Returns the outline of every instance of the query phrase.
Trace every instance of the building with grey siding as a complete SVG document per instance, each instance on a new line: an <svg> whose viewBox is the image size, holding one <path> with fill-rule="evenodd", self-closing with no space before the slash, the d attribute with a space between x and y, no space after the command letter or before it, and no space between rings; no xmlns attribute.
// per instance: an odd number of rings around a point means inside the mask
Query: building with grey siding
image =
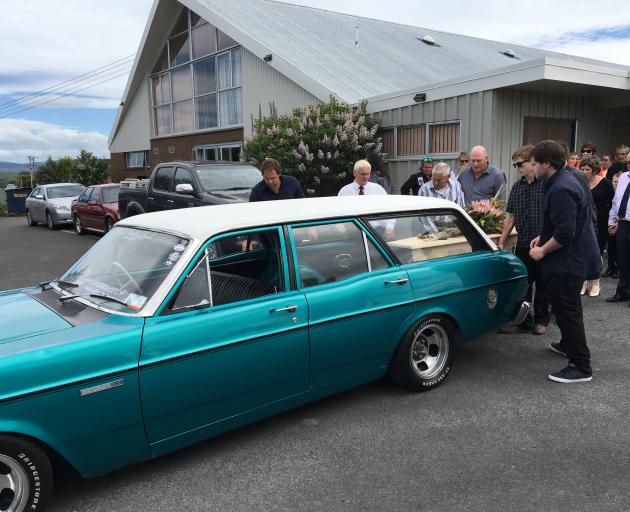
<svg viewBox="0 0 630 512"><path fill-rule="evenodd" d="M379 118L389 172L398 187L418 166L425 154L454 165L458 152L482 143L488 149L492 162L507 171L511 182L516 174L509 171L512 151L524 143L550 138L565 140L574 149L587 139L597 144L602 153L630 140L630 69L623 66L541 50L267 0L156 0L151 11L109 140L114 178L146 176L154 164L165 161L199 159L237 159L244 139L252 133L252 120L272 111L281 114L298 107L326 102L332 95L353 106L366 99L369 110Z"/></svg>

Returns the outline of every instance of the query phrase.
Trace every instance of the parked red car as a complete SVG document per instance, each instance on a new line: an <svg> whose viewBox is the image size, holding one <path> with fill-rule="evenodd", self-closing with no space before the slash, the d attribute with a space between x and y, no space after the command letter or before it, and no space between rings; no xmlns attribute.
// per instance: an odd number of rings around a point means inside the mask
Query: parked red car
<svg viewBox="0 0 630 512"><path fill-rule="evenodd" d="M118 196L120 188L120 184L105 184L88 187L71 206L71 213L75 231L80 235L85 234L86 230L92 230L103 233L107 233L115 223L120 220L118 209Z"/></svg>

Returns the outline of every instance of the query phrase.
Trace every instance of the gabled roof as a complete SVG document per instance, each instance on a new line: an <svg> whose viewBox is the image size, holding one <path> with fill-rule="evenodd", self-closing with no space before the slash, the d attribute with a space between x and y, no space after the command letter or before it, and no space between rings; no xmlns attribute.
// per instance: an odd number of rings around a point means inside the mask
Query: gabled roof
<svg viewBox="0 0 630 512"><path fill-rule="evenodd" d="M179 0L182 4L206 19L260 58L270 53L273 58L268 64L323 101L333 95L350 104L356 104L365 99L395 95L400 92L433 84L442 84L463 77L492 72L518 64L549 59L566 62L568 67L592 65L614 70L627 78L629 69L624 66L537 49L329 11L270 0ZM136 59L110 139L111 143L124 110L124 103L128 94L138 86L138 69L149 70L153 63L138 64L144 59L156 59L158 50L146 52L145 44L156 41L156 31L152 24L164 26L164 12L173 10L174 0L155 0ZM427 44L421 40L429 35L437 45ZM502 53L506 48L513 52L514 59ZM161 35L166 38L168 30Z"/></svg>

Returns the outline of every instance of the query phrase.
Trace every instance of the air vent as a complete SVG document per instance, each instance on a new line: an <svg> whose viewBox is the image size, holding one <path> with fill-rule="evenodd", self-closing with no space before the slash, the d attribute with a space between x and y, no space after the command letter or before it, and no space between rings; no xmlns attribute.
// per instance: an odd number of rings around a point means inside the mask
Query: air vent
<svg viewBox="0 0 630 512"><path fill-rule="evenodd" d="M415 38L417 39L423 43L432 46L440 47L441 45L438 44L433 37L429 35L426 35L421 38Z"/></svg>
<svg viewBox="0 0 630 512"><path fill-rule="evenodd" d="M514 59L518 59L518 58L512 49L505 49L498 52L508 57Z"/></svg>

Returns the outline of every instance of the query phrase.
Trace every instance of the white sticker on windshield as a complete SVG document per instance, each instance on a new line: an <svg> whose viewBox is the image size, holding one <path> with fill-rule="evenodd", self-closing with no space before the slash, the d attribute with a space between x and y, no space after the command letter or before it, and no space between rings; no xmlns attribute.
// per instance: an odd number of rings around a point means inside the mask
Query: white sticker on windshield
<svg viewBox="0 0 630 512"><path fill-rule="evenodd" d="M130 293L124 301L130 309L139 310L143 307L147 300L146 296L137 295L139 294Z"/></svg>
<svg viewBox="0 0 630 512"><path fill-rule="evenodd" d="M186 246L180 243L181 244L178 244L173 247L174 251L179 252L183 252L186 250Z"/></svg>

